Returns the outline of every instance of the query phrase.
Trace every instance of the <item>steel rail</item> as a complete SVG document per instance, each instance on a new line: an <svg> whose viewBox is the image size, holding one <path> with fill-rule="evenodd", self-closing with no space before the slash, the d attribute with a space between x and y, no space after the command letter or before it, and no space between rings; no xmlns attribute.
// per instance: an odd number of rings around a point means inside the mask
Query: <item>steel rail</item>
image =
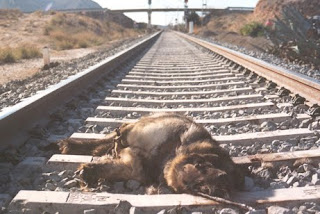
<svg viewBox="0 0 320 214"><path fill-rule="evenodd" d="M285 69L244 54L235 51L194 37L184 34L176 32L177 34L186 39L195 43L216 53L223 56L236 63L248 69L265 78L274 82L278 85L283 87L289 90L293 93L298 94L303 97L307 99L311 104L316 104L320 105L320 82L307 76L291 71Z"/></svg>
<svg viewBox="0 0 320 214"><path fill-rule="evenodd" d="M52 112L59 106L71 100L75 96L81 93L85 89L92 85L114 69L130 58L135 57L146 48L150 44L157 39L161 32L157 32L144 40L118 53L83 71L71 76L55 85L49 87L49 88L39 92L35 95L22 101L14 106L0 110L0 134L1 138L0 145L0 150L9 147L15 147L21 145L28 135L28 131L34 126L38 124L45 124L48 120Z"/></svg>

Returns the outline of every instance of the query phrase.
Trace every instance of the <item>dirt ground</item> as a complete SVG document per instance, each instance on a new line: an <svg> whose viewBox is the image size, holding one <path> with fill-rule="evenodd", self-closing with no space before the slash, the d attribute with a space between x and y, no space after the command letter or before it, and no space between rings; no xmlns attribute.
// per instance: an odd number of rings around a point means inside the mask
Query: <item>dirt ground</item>
<svg viewBox="0 0 320 214"><path fill-rule="evenodd" d="M240 34L240 30L245 24L250 23L256 21L256 19L253 12L247 12L225 11L219 11L211 14L207 17L208 21L204 27L196 27L195 32L196 35L206 38L209 38L216 41L224 43L228 43L234 45L245 48L252 51L260 51L265 52L272 44L269 40L264 37L257 37L243 36Z"/></svg>
<svg viewBox="0 0 320 214"><path fill-rule="evenodd" d="M22 60L16 63L10 64L1 65L0 68L0 85L2 85L14 80L21 80L31 76L37 73L37 72L41 72L41 68L43 67L43 59L39 58L40 59L36 59ZM51 61L57 62L66 61L70 61L68 60L79 58L96 51L96 49L92 48L88 48L84 49L77 49L61 51L57 52L58 51L52 51L51 56Z"/></svg>
<svg viewBox="0 0 320 214"><path fill-rule="evenodd" d="M243 36L237 33L233 32L223 32L219 31L217 32L213 32L209 30L205 30L197 35L199 35L199 36L212 39L219 42L226 43L242 47L248 50L255 51L265 52L269 49L268 48L272 46L272 44L269 40L264 37L257 37Z"/></svg>
<svg viewBox="0 0 320 214"><path fill-rule="evenodd" d="M1 11L0 18L0 45L3 47L8 46L12 47L16 47L22 44L32 44L38 47L42 47L46 42L48 42L44 35L43 31L44 27L48 21L52 18L52 15L48 15L42 16L38 13L28 14L24 14L17 12L17 14L13 16L14 11L7 12Z"/></svg>
<svg viewBox="0 0 320 214"><path fill-rule="evenodd" d="M37 12L30 14L24 14L17 10L0 10L0 48L7 48L5 47L15 48L24 45L31 45L36 47L40 50L46 46L50 47L51 41L49 37L44 34L44 30L48 23L52 19L53 15L49 13L45 14L41 12ZM21 80L40 72L43 65L43 58L36 58L38 59L19 60L18 62L11 64L4 64L0 65L0 86L14 80ZM70 61L68 60L79 58L96 51L100 49L109 48L115 43L127 38L123 37L118 40L115 39L100 46L87 48L64 50L59 51L51 49L50 52L51 61L53 62Z"/></svg>

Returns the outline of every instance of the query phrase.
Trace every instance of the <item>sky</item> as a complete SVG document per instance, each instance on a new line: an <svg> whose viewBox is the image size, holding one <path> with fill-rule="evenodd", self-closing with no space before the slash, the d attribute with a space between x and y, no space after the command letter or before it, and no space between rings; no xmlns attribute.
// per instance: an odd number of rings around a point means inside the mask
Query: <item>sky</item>
<svg viewBox="0 0 320 214"><path fill-rule="evenodd" d="M201 8L203 3L203 2L207 2L207 8L215 8L238 7L253 7L257 4L258 0L189 0L188 6L190 7ZM103 7L110 9L127 9L148 8L148 0L93 0L98 3ZM183 16L183 12L169 12L165 13L161 12L152 13L152 25L167 25L171 23L175 25L176 19L180 22L182 22ZM173 7L184 8L184 0L152 0L152 8L168 8ZM147 13L126 13L126 15L131 18L137 22L147 22Z"/></svg>

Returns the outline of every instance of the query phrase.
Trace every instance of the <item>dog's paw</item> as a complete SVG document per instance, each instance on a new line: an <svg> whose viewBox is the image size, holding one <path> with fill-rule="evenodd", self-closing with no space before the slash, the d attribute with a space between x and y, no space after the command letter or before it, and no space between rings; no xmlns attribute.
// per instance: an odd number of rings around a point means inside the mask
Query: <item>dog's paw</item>
<svg viewBox="0 0 320 214"><path fill-rule="evenodd" d="M100 178L99 175L99 166L95 164L84 164L82 165L81 165L77 172L78 172L81 179L85 185L85 186L90 187L98 186L97 185Z"/></svg>

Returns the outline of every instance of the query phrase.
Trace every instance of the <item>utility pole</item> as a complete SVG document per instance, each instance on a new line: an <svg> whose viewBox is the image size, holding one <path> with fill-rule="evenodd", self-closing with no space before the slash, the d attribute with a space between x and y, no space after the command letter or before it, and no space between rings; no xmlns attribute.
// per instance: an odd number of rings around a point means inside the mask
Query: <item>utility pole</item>
<svg viewBox="0 0 320 214"><path fill-rule="evenodd" d="M149 7L148 16L148 29L151 30L151 8L152 0L148 0Z"/></svg>
<svg viewBox="0 0 320 214"><path fill-rule="evenodd" d="M205 12L207 8L207 0L202 0L202 16L201 25L203 28L204 22L204 18L206 14Z"/></svg>
<svg viewBox="0 0 320 214"><path fill-rule="evenodd" d="M185 10L184 14L185 24L185 28L188 29L188 14L189 16L188 7L188 0L183 1L185 2L185 6L184 4Z"/></svg>

